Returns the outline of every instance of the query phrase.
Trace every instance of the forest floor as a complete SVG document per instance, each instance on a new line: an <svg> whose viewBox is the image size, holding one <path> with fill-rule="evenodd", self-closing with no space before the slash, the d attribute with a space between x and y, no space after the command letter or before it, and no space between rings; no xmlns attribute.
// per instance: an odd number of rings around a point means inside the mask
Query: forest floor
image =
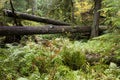
<svg viewBox="0 0 120 80"><path fill-rule="evenodd" d="M120 59L120 31L113 31L115 32L105 34L101 36L88 40L79 40L81 41L76 40L72 41L68 38L55 36L47 35L37 35L38 42L36 44L33 40L30 36L27 40L25 37L21 40L20 44L12 43L14 44L7 44L6 43L5 48L0 48L0 80L120 80L120 67L119 63Z"/></svg>

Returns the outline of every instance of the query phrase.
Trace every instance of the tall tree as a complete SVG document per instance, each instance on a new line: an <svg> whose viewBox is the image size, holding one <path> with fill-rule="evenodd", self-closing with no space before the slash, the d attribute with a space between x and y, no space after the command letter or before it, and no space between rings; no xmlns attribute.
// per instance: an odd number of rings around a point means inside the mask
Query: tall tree
<svg viewBox="0 0 120 80"><path fill-rule="evenodd" d="M102 0L94 0L94 16L92 28L91 34L91 38L94 37L98 36L99 32L99 21L100 15L100 11L97 11L101 9L101 4Z"/></svg>

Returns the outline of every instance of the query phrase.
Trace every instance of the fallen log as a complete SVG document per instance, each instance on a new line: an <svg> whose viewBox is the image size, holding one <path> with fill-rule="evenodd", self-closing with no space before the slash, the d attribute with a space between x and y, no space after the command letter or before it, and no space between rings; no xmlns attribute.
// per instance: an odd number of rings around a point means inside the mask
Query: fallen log
<svg viewBox="0 0 120 80"><path fill-rule="evenodd" d="M118 59L116 58L117 54L115 55L116 54L112 55L105 56L107 55L101 56L99 55L101 54L85 54L85 61L82 65L82 63L76 63L74 59L70 59L70 57L68 56L64 56L63 59L63 63L68 66L72 69L74 70L78 70L82 68L82 69L86 69L84 65L85 64L87 63L88 64L92 66L96 65L105 64L110 65L111 62L117 64L115 65L120 66L120 59Z"/></svg>
<svg viewBox="0 0 120 80"><path fill-rule="evenodd" d="M108 64L110 64L110 62L113 62L120 66L120 59L117 59L116 56L118 56L114 54L108 55L104 56L106 55L102 56L100 56L100 54L86 54L85 58L86 56L86 61L90 63L92 65L96 64L96 63L101 61L102 59L103 63Z"/></svg>
<svg viewBox="0 0 120 80"><path fill-rule="evenodd" d="M44 26L34 27L27 26L25 27L21 26L23 27L19 26L15 27L17 26L10 26L12 27L8 26L0 26L0 36L16 35L26 35L41 34L51 34L64 33L68 33L66 32L73 33L82 33L89 32L90 34L91 28L92 27L86 26L81 27L75 26L77 27L65 26L59 26L48 25ZM101 31L103 31L102 28Z"/></svg>
<svg viewBox="0 0 120 80"><path fill-rule="evenodd" d="M43 18L37 16L24 13L19 12L15 12L16 16L16 18L20 19L29 20L33 21L40 22L48 24L58 25L62 25L69 26L71 24L63 22L62 22L55 20ZM11 10L4 10L4 14L9 17L14 17L14 15Z"/></svg>

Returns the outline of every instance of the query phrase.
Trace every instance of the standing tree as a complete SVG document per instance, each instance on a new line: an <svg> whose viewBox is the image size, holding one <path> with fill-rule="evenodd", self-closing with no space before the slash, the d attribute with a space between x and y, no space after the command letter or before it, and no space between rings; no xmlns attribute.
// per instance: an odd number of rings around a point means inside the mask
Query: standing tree
<svg viewBox="0 0 120 80"><path fill-rule="evenodd" d="M100 15L100 11L97 11L101 9L101 4L102 0L94 0L94 18L92 28L91 34L91 38L94 37L98 36L99 32L99 21Z"/></svg>

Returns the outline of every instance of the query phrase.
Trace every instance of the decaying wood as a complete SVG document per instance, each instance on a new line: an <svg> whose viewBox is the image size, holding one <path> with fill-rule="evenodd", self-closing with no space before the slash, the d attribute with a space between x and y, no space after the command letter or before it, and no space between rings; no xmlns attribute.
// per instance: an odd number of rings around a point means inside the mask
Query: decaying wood
<svg viewBox="0 0 120 80"><path fill-rule="evenodd" d="M69 32L72 33L79 33L90 32L91 31L91 27L85 26L81 27L77 27L76 25L76 27L68 26L59 26L48 25L44 26L34 27L25 26L27 27L16 26L18 27L14 26L10 27L6 26L0 26L0 36L15 35L26 35L41 34L52 34L61 33L65 33Z"/></svg>
<svg viewBox="0 0 120 80"><path fill-rule="evenodd" d="M19 43L21 39L21 36L19 35L14 35L10 36L6 36L5 40L3 41L6 43L18 42ZM14 22L16 26L16 27L21 25L18 24L18 23L15 12L15 9L13 5L13 1L11 0L10 0L11 10L11 11L13 15L13 17L12 17Z"/></svg>
<svg viewBox="0 0 120 80"><path fill-rule="evenodd" d="M95 53L91 54L86 54L86 61L90 63L92 65L96 64L96 63L101 61L102 59L103 61L103 63L108 64L110 64L110 62L113 62L120 66L120 59L117 59L115 53L113 56L113 54L106 56L108 55L104 56L100 56L99 54L93 54Z"/></svg>
<svg viewBox="0 0 120 80"><path fill-rule="evenodd" d="M30 15L25 13L17 12L15 12L16 16L16 18L20 19L29 20L33 21L40 22L48 24L59 25L64 25L69 26L71 24L63 22L62 22L55 20L48 19L39 17L34 15ZM14 17L14 15L11 10L4 10L5 15L9 17Z"/></svg>

